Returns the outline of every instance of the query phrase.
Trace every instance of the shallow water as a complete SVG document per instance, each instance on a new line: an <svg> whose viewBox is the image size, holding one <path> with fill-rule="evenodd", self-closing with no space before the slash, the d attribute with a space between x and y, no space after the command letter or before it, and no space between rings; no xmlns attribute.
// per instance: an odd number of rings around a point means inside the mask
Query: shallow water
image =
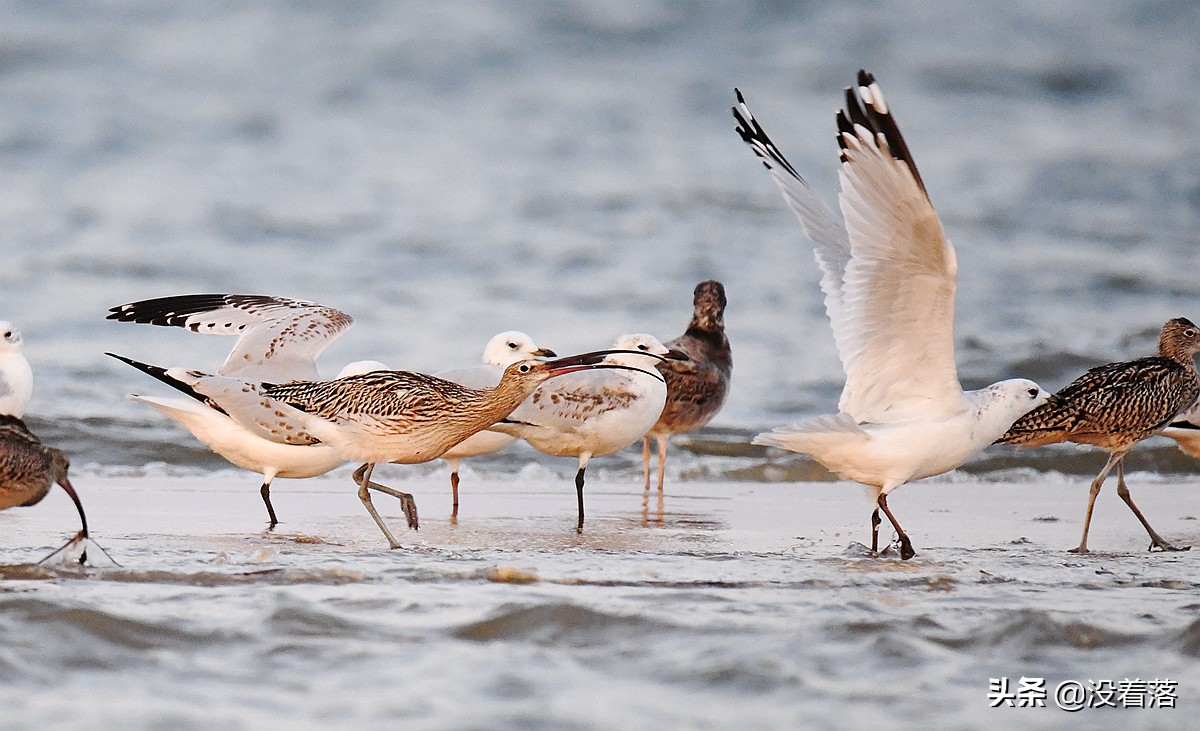
<svg viewBox="0 0 1200 731"><path fill-rule="evenodd" d="M310 727L399 720L411 728L832 728L873 724L983 726L1181 727L1200 686L1193 554L1144 555L1141 530L1110 493L1103 494L1094 545L1112 553L1072 558L1088 481L1104 458L1082 449L991 450L956 476L899 491L893 502L921 551L914 563L867 559L852 543L867 540L862 497L806 460L747 445L753 432L835 407L841 379L808 245L769 178L731 129L735 85L794 165L833 201L836 166L833 113L855 70L866 66L880 78L959 256L956 341L961 378L972 387L1019 374L1054 390L1094 363L1148 354L1163 320L1195 312L1200 193L1198 10L1192 2L1034 3L526 3L180 4L117 0L98 7L66 2L12 2L0 38L0 316L22 328L37 382L29 423L47 441L67 450L97 538L123 567L48 571L28 567L69 535L75 514L59 491L35 509L0 512L0 726L7 727ZM262 292L316 300L351 312L357 325L326 354L325 373L362 357L429 372L474 363L492 333L517 327L562 354L602 346L622 332L682 333L695 283L712 276L726 283L736 372L728 405L709 428L672 448L662 526L652 496L643 514L638 450L591 463L586 534L573 535L572 463L518 448L464 467L464 517L448 525L444 465L389 469L390 480L415 492L426 520L405 551L387 552L340 471L325 479L278 483L279 535L263 535L256 483L123 394L164 390L102 351L166 365L216 367L228 341L103 320L108 307L144 297L202 291ZM1179 710L988 709L989 676L1179 679ZM1168 539L1196 544L1195 463L1164 442L1144 445L1130 459L1138 502Z"/></svg>

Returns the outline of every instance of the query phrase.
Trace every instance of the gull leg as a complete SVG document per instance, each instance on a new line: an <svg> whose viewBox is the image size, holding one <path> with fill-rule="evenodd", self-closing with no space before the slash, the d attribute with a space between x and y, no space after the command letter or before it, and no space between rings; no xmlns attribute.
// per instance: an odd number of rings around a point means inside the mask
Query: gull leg
<svg viewBox="0 0 1200 731"><path fill-rule="evenodd" d="M1117 489L1118 495L1122 498L1142 524L1151 538L1151 543L1148 550L1152 550L1156 547L1163 551L1183 551L1190 550L1190 546L1176 547L1164 541L1150 525L1141 512L1134 503L1125 482L1123 472L1123 459L1117 466L1118 485Z"/></svg>
<svg viewBox="0 0 1200 731"><path fill-rule="evenodd" d="M1084 554L1089 553L1087 546L1087 539L1094 507L1094 503L1108 474L1114 465L1118 464L1124 456L1125 451L1111 453L1109 459L1100 473L1091 484L1088 502L1080 545L1074 549L1069 549L1070 553Z"/></svg>
<svg viewBox="0 0 1200 731"><path fill-rule="evenodd" d="M412 495L371 481L370 478L374 468L374 463L366 463L354 473L353 479L359 484L358 496L387 539L390 548L395 549L401 547L383 521L374 507L368 489L373 489L390 495L399 499L410 528L418 528L415 504Z"/></svg>
<svg viewBox="0 0 1200 731"><path fill-rule="evenodd" d="M887 504L886 493L881 492L877 500L878 505L892 524L899 537L900 543L900 555L903 560L907 560L913 557L915 553L908 535L902 528L890 510Z"/></svg>
<svg viewBox="0 0 1200 731"><path fill-rule="evenodd" d="M658 444L658 490L660 494L663 492L665 463L669 433L655 434Z"/></svg>
<svg viewBox="0 0 1200 731"><path fill-rule="evenodd" d="M577 496L578 511L577 532L581 534L583 530L584 520L584 502L583 495L585 470L591 455L586 452L579 456L579 467L575 481Z"/></svg>
<svg viewBox="0 0 1200 731"><path fill-rule="evenodd" d="M260 494L265 505L269 516L269 523L266 531L271 531L278 523L277 517L270 499L270 492L271 478L267 477L260 488Z"/></svg>
<svg viewBox="0 0 1200 731"><path fill-rule="evenodd" d="M871 517L872 533L872 537L871 550L873 554L878 554L878 539L879 527L882 521L879 510L877 507L872 513Z"/></svg>
<svg viewBox="0 0 1200 731"><path fill-rule="evenodd" d="M648 492L650 487L650 460L651 456L650 439L650 434L643 435L643 464L644 486L644 490Z"/></svg>
<svg viewBox="0 0 1200 731"><path fill-rule="evenodd" d="M584 503L583 496L585 467L581 466L578 470L575 480L575 484L577 493L578 514L577 527L577 533L582 533L584 522Z"/></svg>

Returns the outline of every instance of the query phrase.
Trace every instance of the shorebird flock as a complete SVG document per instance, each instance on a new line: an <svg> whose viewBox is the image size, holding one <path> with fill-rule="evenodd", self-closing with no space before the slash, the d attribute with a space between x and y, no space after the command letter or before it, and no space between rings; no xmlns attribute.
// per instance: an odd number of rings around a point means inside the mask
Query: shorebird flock
<svg viewBox="0 0 1200 731"><path fill-rule="evenodd" d="M151 365L120 354L109 355L180 391L184 397L129 396L173 420L230 463L258 474L270 531L279 521L269 493L274 477L316 477L348 462L362 463L353 476L358 496L392 549L401 546L372 503L372 491L399 499L409 529L420 528L413 496L372 480L376 464L445 461L451 466L452 522L459 516L459 463L524 441L546 454L576 458L577 531L584 531L584 476L590 460L624 450L642 440L644 491L651 491L652 440L657 444L657 490L662 494L669 438L705 427L724 405L731 384L732 358L724 321L726 294L722 283L710 279L695 286L692 318L683 335L664 342L648 334L621 335L607 348L561 358L520 331L502 331L484 347L482 365L427 375L365 361L348 364L334 379L320 380L315 360L354 323L345 312L310 302L266 295L209 294L160 297L112 307L108 319L238 337L225 362L215 370ZM996 442L1028 447L1063 442L1099 446L1110 456L1091 486L1078 553L1088 553L1088 531L1097 496L1110 470L1117 469L1117 492L1150 535L1150 550L1187 550L1163 540L1136 506L1124 478L1124 458L1138 442L1159 434L1175 439L1186 453L1200 457L1200 378L1192 358L1200 348L1200 328L1181 316L1162 326L1157 355L1094 367L1053 395L1028 379L1012 378L969 392L960 385L954 354L953 319L957 272L956 256L897 123L874 76L861 70L835 118L840 165L839 217L824 203L771 140L736 89L736 132L763 164L808 236L821 274L820 287L846 382L834 412L815 416L754 436L753 443L807 455L836 475L870 488L871 553L885 556L894 544L905 561L917 553L887 501L901 485L955 469ZM0 508L35 505L58 482L76 504L83 528L64 548L89 538L81 501L67 477L67 456L37 440L22 421L34 381L15 328L0 322ZM880 551L879 530L885 516L896 537Z"/></svg>

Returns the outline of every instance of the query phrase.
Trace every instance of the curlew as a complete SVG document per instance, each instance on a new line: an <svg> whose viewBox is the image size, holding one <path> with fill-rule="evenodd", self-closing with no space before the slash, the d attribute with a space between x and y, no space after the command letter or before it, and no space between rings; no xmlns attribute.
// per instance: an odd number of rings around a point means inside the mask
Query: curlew
<svg viewBox="0 0 1200 731"><path fill-rule="evenodd" d="M1100 447L1109 453L1108 460L1091 485L1080 545L1070 552L1088 553L1087 539L1095 501L1108 474L1115 466L1118 480L1117 492L1145 528L1151 540L1150 547L1166 551L1187 550L1191 547L1178 548L1166 542L1151 526L1132 499L1124 478L1123 458L1137 443L1160 432L1188 410L1200 396L1200 378L1192 358L1200 348L1200 329L1186 318L1176 318L1165 323L1160 332L1157 355L1123 362L1110 363L1093 368L1050 397L1048 402L1019 419L998 441L1028 447L1064 442L1072 442Z"/></svg>

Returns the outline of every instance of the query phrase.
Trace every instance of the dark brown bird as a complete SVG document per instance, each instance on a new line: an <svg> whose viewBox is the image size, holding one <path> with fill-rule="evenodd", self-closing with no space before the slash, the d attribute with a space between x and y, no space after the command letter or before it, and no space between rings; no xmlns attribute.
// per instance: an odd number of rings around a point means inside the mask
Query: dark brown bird
<svg viewBox="0 0 1200 731"><path fill-rule="evenodd" d="M1162 539L1153 529L1133 501L1124 480L1123 457L1136 443L1160 432L1192 405L1200 394L1200 377L1192 357L1200 348L1200 328L1184 317L1167 321L1160 332L1157 355L1095 367L1052 396L1046 403L1017 420L1007 433L996 441L1026 447L1068 442L1098 446L1109 452L1109 459L1091 486L1081 542L1072 552L1088 553L1087 538L1095 500L1107 475L1113 467L1117 467L1118 493L1146 529L1151 540L1150 550L1187 550L1191 547L1176 548Z"/></svg>
<svg viewBox="0 0 1200 731"><path fill-rule="evenodd" d="M69 462L64 453L57 449L45 446L27 427L21 419L10 415L0 415L0 510L16 507L29 507L37 504L47 495L52 485L56 482L65 490L75 504L81 519L82 528L63 548L89 538L86 517L81 502L67 476ZM78 560L81 564L86 562L86 550Z"/></svg>
<svg viewBox="0 0 1200 731"><path fill-rule="evenodd" d="M725 333L723 317L727 302L723 285L714 279L698 283L694 291L694 314L684 334L664 344L669 350L682 352L688 358L683 360L672 359L660 362L657 367L667 381L667 399L662 414L643 440L643 454L645 489L649 491L650 483L651 436L658 441L658 491L663 491L666 452L670 435L695 431L708 423L719 411L725 402L731 378L732 362L730 345Z"/></svg>

